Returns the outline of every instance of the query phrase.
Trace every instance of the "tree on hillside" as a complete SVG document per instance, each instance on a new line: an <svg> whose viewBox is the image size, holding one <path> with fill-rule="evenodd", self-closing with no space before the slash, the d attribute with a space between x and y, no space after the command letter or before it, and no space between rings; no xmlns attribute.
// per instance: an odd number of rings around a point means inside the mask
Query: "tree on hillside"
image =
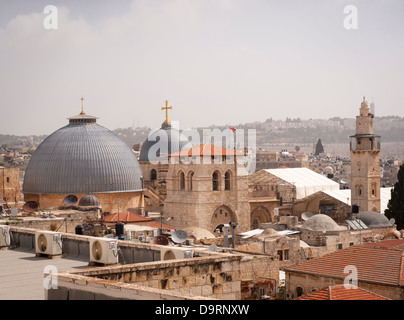
<svg viewBox="0 0 404 320"><path fill-rule="evenodd" d="M391 191L391 197L388 203L387 208L385 211L385 216L389 219L394 218L396 222L397 226L397 230L404 229L404 162L400 167L398 174L398 180Z"/></svg>
<svg viewBox="0 0 404 320"><path fill-rule="evenodd" d="M315 150L315 155L318 155L324 152L324 150L321 140L322 139L318 139Z"/></svg>

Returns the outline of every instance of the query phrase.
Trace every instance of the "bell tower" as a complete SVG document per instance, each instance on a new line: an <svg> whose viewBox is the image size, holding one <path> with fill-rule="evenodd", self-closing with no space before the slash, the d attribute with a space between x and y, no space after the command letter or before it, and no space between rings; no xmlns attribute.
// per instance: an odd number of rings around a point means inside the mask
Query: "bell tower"
<svg viewBox="0 0 404 320"><path fill-rule="evenodd" d="M351 174L351 205L359 205L359 212L366 211L371 211L380 212L380 168L379 164L380 154L380 137L374 134L373 122L374 116L371 112L368 104L364 97L361 104L359 116L356 117L356 134L350 137Z"/></svg>

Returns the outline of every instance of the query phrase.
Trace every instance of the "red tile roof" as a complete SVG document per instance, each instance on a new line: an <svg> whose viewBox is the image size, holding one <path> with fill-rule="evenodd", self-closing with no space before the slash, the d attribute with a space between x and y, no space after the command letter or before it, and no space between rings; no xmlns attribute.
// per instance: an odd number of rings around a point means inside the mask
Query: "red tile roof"
<svg viewBox="0 0 404 320"><path fill-rule="evenodd" d="M404 272L403 268L404 252L401 250L386 248L386 243L385 246L379 247L368 245L355 246L345 249L296 265L283 269L287 272L293 272L309 274L319 276L331 277L343 280L352 272L344 269L348 266L355 266L357 271L358 281L374 283L385 285L404 286Z"/></svg>
<svg viewBox="0 0 404 320"><path fill-rule="evenodd" d="M170 156L217 156L236 155L241 156L244 154L233 150L216 146L211 144L205 143L191 148L185 149L175 153L170 154Z"/></svg>
<svg viewBox="0 0 404 320"><path fill-rule="evenodd" d="M147 222L152 221L152 219L130 212L120 212L119 214L117 213L110 214L104 217L103 220L105 222L115 223L119 222L126 223L130 223Z"/></svg>
<svg viewBox="0 0 404 320"><path fill-rule="evenodd" d="M297 298L294 300L390 300L390 299L369 291L362 288L345 288L344 285L337 285L335 286L330 286L325 288L321 290L315 291Z"/></svg>

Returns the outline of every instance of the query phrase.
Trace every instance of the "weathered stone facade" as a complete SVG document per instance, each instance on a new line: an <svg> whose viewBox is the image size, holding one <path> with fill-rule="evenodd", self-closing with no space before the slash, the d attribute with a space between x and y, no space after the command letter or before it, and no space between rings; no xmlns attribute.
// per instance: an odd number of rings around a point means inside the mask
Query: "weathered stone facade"
<svg viewBox="0 0 404 320"><path fill-rule="evenodd" d="M114 213L119 211L126 211L131 208L144 208L144 202L143 191L137 192L126 192L104 193L96 193L94 194L99 200L101 204L101 208L103 212L107 212ZM63 201L67 194L24 194L24 198L26 202L30 201L34 201L39 202L40 208L44 209L49 208L57 208L64 205ZM75 194L79 199L86 194Z"/></svg>
<svg viewBox="0 0 404 320"><path fill-rule="evenodd" d="M12 168L0 167L0 192L2 201L8 203L12 202L12 203L21 201L20 173L19 168L11 167Z"/></svg>
<svg viewBox="0 0 404 320"><path fill-rule="evenodd" d="M183 228L195 226L204 228L212 232L220 225L227 224L232 221L238 223L237 232L247 231L250 227L250 206L248 200L248 178L246 170L243 164L236 161L220 161L217 163L213 160L207 163L203 161L187 163L180 162L176 164L170 164L167 177L167 196L164 203L164 218L171 218L170 224L178 228Z"/></svg>

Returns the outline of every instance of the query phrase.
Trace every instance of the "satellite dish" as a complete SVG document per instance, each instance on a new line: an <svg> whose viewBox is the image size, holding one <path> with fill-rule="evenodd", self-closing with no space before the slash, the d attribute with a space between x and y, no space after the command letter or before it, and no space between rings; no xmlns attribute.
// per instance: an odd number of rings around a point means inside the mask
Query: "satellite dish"
<svg viewBox="0 0 404 320"><path fill-rule="evenodd" d="M159 236L158 235L154 241L155 244L162 245L168 245L169 243L169 241L167 237L160 235Z"/></svg>
<svg viewBox="0 0 404 320"><path fill-rule="evenodd" d="M301 219L302 221L306 221L311 217L313 216L313 213L311 212L303 212L301 215Z"/></svg>
<svg viewBox="0 0 404 320"><path fill-rule="evenodd" d="M171 238L174 243L178 243L178 244L182 243L186 241L188 237L188 234L183 230L176 230L174 231L173 232Z"/></svg>
<svg viewBox="0 0 404 320"><path fill-rule="evenodd" d="M389 220L392 226L393 224L394 226L395 222L396 222L394 218L392 218Z"/></svg>
<svg viewBox="0 0 404 320"><path fill-rule="evenodd" d="M36 210L37 208L38 210L39 204L37 202L33 201L28 201L30 202L26 202L23 206L23 208L24 212L29 213L30 213Z"/></svg>
<svg viewBox="0 0 404 320"><path fill-rule="evenodd" d="M214 252L218 251L217 250L217 245L213 244L211 245L210 245L208 250Z"/></svg>
<svg viewBox="0 0 404 320"><path fill-rule="evenodd" d="M11 215L13 216L17 216L18 212L18 209L16 208L12 208L11 211Z"/></svg>
<svg viewBox="0 0 404 320"><path fill-rule="evenodd" d="M340 182L342 184L347 184L347 180L343 179L341 179Z"/></svg>
<svg viewBox="0 0 404 320"><path fill-rule="evenodd" d="M64 198L63 203L68 206L72 206L76 204L78 201L78 197L74 195L69 195Z"/></svg>

